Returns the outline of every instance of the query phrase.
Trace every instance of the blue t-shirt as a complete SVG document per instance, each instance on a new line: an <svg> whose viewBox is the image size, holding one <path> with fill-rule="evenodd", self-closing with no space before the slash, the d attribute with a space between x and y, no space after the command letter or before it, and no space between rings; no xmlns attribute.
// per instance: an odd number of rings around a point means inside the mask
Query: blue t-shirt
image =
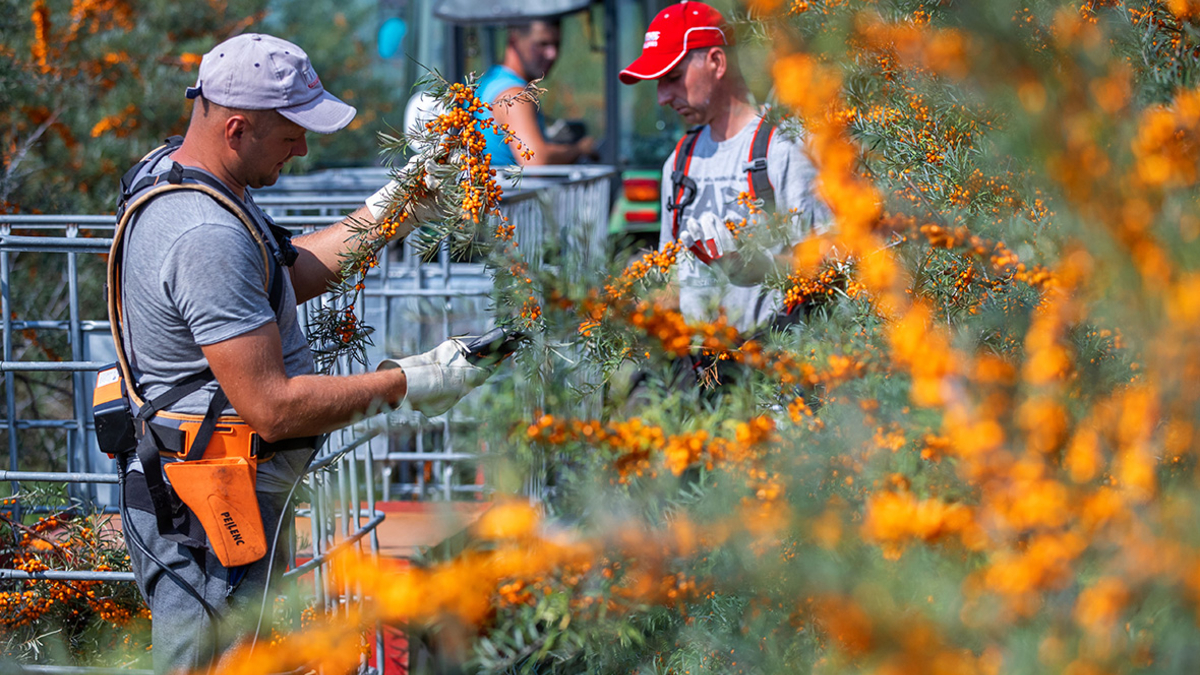
<svg viewBox="0 0 1200 675"><path fill-rule="evenodd" d="M479 100L492 104L504 92L514 88L524 88L528 83L513 70L500 63L491 67L479 80L477 94ZM504 140L504 135L485 128L484 133L486 144L485 152L490 153L492 158L492 164L496 166L518 164L511 147ZM477 118L482 120L492 118L491 111L483 110L476 114ZM538 112L537 117L538 126L544 133L544 123L542 114Z"/></svg>

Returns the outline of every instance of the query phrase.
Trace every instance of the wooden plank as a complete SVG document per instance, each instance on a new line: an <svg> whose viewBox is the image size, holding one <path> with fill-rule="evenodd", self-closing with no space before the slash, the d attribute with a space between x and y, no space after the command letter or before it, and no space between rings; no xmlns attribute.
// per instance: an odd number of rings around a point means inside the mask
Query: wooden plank
<svg viewBox="0 0 1200 675"><path fill-rule="evenodd" d="M386 518L377 528L381 557L406 559L414 556L421 551L449 545L455 540L462 538L470 527L492 506L492 502L378 502L376 509L386 514ZM311 526L308 518L297 518L297 531L302 538L310 536ZM312 557L311 546L297 552L298 559Z"/></svg>

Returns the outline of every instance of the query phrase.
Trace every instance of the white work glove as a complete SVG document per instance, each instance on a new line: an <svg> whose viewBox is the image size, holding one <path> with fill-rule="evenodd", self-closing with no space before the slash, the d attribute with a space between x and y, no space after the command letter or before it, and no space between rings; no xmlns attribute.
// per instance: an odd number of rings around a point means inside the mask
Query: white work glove
<svg viewBox="0 0 1200 675"><path fill-rule="evenodd" d="M448 410L470 391L484 382L492 372L492 368L483 368L471 363L466 357L467 351L463 341L451 338L428 352L399 359L387 359L380 363L377 370L400 368L405 372L408 387L405 399L413 409L429 417L440 415Z"/></svg>
<svg viewBox="0 0 1200 675"><path fill-rule="evenodd" d="M681 245L690 250L702 263L711 264L726 253L736 250L737 242L724 222L714 212L704 212L699 218L687 217L678 237Z"/></svg>
<svg viewBox="0 0 1200 675"><path fill-rule="evenodd" d="M448 172L444 165L440 165L433 159L420 153L410 158L400 173L405 176L414 172L422 165L425 169L424 183L429 195L420 198L409 204L410 218L416 222L426 222L444 220L449 214L448 209L438 203L438 196L444 179ZM366 200L366 205L375 221L380 223L387 215L394 196L401 186L396 180L392 180Z"/></svg>

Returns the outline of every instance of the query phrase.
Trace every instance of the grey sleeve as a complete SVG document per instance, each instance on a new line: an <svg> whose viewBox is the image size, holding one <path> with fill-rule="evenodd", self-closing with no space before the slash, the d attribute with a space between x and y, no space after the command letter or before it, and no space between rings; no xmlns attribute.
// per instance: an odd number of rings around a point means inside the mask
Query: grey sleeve
<svg viewBox="0 0 1200 675"><path fill-rule="evenodd" d="M833 216L817 192L818 174L804 146L804 136L797 140L790 138L783 129L779 129L772 140L768 154L768 172L775 189L777 209L781 212L794 210L797 214L792 220L792 232L797 242L815 233L823 233L829 229Z"/></svg>
<svg viewBox="0 0 1200 675"><path fill-rule="evenodd" d="M230 339L276 320L265 285L267 273L259 246L243 227L219 224L206 224L187 230L173 243L166 256L160 274L160 283L191 331L197 345L204 346Z"/></svg>

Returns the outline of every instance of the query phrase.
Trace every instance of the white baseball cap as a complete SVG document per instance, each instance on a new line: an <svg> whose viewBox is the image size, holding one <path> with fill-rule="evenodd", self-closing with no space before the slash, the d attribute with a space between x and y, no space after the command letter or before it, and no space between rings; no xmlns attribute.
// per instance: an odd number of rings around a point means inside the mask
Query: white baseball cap
<svg viewBox="0 0 1200 675"><path fill-rule="evenodd" d="M355 117L357 110L326 91L305 52L290 42L269 35L252 33L236 36L219 44L202 57L196 84L185 91L189 100L200 96L221 106L251 110L274 109L286 118L311 131L326 134L342 129Z"/></svg>

